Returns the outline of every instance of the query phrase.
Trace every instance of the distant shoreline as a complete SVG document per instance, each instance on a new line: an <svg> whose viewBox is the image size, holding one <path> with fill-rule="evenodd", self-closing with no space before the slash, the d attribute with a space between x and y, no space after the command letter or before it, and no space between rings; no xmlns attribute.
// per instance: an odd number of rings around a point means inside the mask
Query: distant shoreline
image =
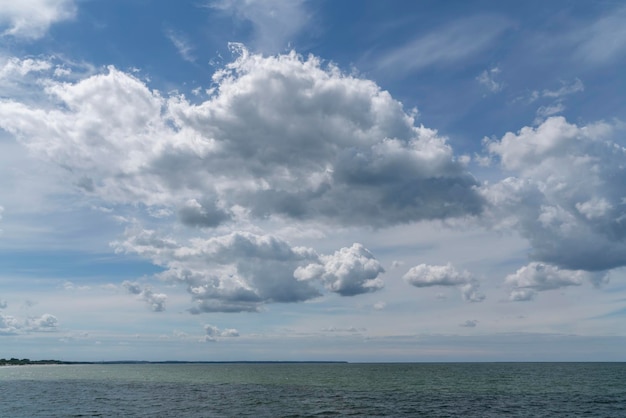
<svg viewBox="0 0 626 418"><path fill-rule="evenodd" d="M0 366L42 365L102 365L125 364L344 364L349 363L346 361L173 361L140 361L130 360L108 361L71 361L16 359L14 358L9 360L0 359Z"/></svg>

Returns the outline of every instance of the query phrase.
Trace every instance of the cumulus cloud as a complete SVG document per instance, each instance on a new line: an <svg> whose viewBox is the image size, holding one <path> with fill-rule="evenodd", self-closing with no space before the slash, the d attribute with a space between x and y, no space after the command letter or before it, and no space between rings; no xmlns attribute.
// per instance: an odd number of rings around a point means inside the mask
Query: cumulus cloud
<svg viewBox="0 0 626 418"><path fill-rule="evenodd" d="M126 240L113 243L118 251L141 254L166 269L160 276L166 280L185 285L195 304L190 312L195 313L220 311L225 312L258 311L262 305L269 303L301 302L320 296L320 289L315 282L322 282L328 290L344 295L352 295L380 289L382 282L377 276L383 271L381 265L369 252L359 244L344 248L329 256L320 255L310 248L292 246L278 237L239 231L206 239L193 238L184 245L170 238L161 237L155 230L127 230ZM135 292L140 292L140 287L132 286ZM310 274L304 278L302 271L306 271Z"/></svg>
<svg viewBox="0 0 626 418"><path fill-rule="evenodd" d="M208 342L214 342L221 338L235 337L239 337L239 332L235 329L220 329L213 325L207 324L204 326L205 334L203 341Z"/></svg>
<svg viewBox="0 0 626 418"><path fill-rule="evenodd" d="M39 59L27 58L21 59L14 57L5 57L0 67L0 79L5 87L6 83L10 81L15 82L24 77L32 73L44 72L51 69L53 65L50 61L43 59Z"/></svg>
<svg viewBox="0 0 626 418"><path fill-rule="evenodd" d="M433 265L421 264L411 268L403 277L406 282L418 288L424 287L441 286L453 286L458 287L462 294L463 299L470 302L481 302L486 297L478 291L479 285L478 280L470 273L466 271L460 272L455 269L449 262L447 265Z"/></svg>
<svg viewBox="0 0 626 418"><path fill-rule="evenodd" d="M159 312L165 311L166 305L167 295L160 293L155 293L148 287L143 287L139 284L135 282L125 281L121 285L131 294L136 295L147 304L152 311Z"/></svg>
<svg viewBox="0 0 626 418"><path fill-rule="evenodd" d="M476 280L471 280L465 284L460 286L459 289L461 292L463 300L470 302L481 302L485 299L485 295L479 291L480 283Z"/></svg>
<svg viewBox="0 0 626 418"><path fill-rule="evenodd" d="M487 148L491 155L498 158L503 169L513 175L497 183L483 187L483 193L489 203L489 208L483 215L490 225L516 229L530 242L532 249L530 256L532 260L553 265L561 269L595 271L606 270L626 264L626 219L625 168L623 162L626 157L626 150L615 138L623 132L621 125L601 122L580 126L568 123L563 117L551 117L537 127L526 127L515 133L508 132L499 140L487 141Z"/></svg>
<svg viewBox="0 0 626 418"><path fill-rule="evenodd" d="M191 225L213 227L229 220L237 207L239 216L255 218L283 217L301 220L318 219L345 224L383 226L426 219L436 219L480 213L483 203L474 178L456 158L446 140L431 129L415 126L413 117L404 111L401 104L371 81L350 76L312 56L304 58L294 53L269 57L251 54L239 46L239 58L214 74L215 92L207 101L192 105L182 96L164 97L135 77L109 66L107 73L90 76L74 83L60 82L51 77L42 80L51 103L33 105L11 100L0 100L0 126L17 137L35 153L70 169L85 194L116 204L137 204L178 210L181 222Z"/></svg>
<svg viewBox="0 0 626 418"><path fill-rule="evenodd" d="M53 315L47 313L37 317L31 317L23 319L17 318L13 316L0 314L0 335L13 335L31 332L47 332L56 331L58 326L58 319Z"/></svg>
<svg viewBox="0 0 626 418"><path fill-rule="evenodd" d="M21 326L18 321L13 316L0 314L0 335L11 335L16 334L18 330Z"/></svg>
<svg viewBox="0 0 626 418"><path fill-rule="evenodd" d="M538 292L563 288L569 286L579 286L586 280L593 280L593 275L587 272L580 270L564 270L554 266L536 262L532 262L506 277L505 282L511 289L510 296L510 300L515 301L526 301L534 299Z"/></svg>
<svg viewBox="0 0 626 418"><path fill-rule="evenodd" d="M431 265L421 264L412 268L402 277L410 284L417 287L442 286L454 286L467 283L471 276L467 271L460 273L450 264L444 265Z"/></svg>
<svg viewBox="0 0 626 418"><path fill-rule="evenodd" d="M29 318L26 322L26 328L32 331L47 331L56 330L58 323L58 319L54 315L48 314L44 314L39 317Z"/></svg>
<svg viewBox="0 0 626 418"><path fill-rule="evenodd" d="M348 248L343 248L332 255L319 256L321 263L310 264L304 267L298 267L293 274L299 280L322 279L327 289L343 296L350 296L380 290L383 286L383 282L378 276L385 271L381 265L368 250L360 244L356 243Z"/></svg>
<svg viewBox="0 0 626 418"><path fill-rule="evenodd" d="M76 6L74 0L22 0L18 1L10 0L0 0L0 28L4 29L2 32L3 37L9 35L17 38L32 39L36 39L42 37L47 31L52 24L65 20L72 19L76 13Z"/></svg>
<svg viewBox="0 0 626 418"><path fill-rule="evenodd" d="M0 309L6 309L8 305L8 302L5 300L1 300L0 298Z"/></svg>

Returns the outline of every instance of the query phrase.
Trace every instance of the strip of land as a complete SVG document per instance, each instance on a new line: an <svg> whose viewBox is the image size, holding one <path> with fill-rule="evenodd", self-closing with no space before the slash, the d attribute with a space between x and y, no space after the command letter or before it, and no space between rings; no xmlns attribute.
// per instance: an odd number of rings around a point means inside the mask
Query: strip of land
<svg viewBox="0 0 626 418"><path fill-rule="evenodd" d="M132 360L112 361L100 361L96 362L76 361L44 360L36 360L11 358L12 359L0 359L0 366L19 365L51 365L55 364L59 365L96 364L318 364L341 363L348 363L345 361L136 361Z"/></svg>

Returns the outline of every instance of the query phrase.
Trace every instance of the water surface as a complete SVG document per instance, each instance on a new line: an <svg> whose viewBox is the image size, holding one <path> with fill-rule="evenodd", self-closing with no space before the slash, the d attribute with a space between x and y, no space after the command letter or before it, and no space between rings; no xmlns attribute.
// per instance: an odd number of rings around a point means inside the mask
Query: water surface
<svg viewBox="0 0 626 418"><path fill-rule="evenodd" d="M393 364L153 364L0 366L0 417L114 417L125 416L148 417L315 417L328 416L395 417L429 416L444 417L566 417L577 416L600 417L626 417L626 363L475 363Z"/></svg>

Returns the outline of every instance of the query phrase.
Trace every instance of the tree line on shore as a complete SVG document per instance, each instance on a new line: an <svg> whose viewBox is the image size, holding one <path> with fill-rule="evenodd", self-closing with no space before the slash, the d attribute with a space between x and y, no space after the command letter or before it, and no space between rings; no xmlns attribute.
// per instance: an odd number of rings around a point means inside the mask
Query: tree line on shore
<svg viewBox="0 0 626 418"><path fill-rule="evenodd" d="M12 358L8 359L0 358L0 366L11 365L24 365L47 364L64 364L64 362L57 360L31 360L26 358L22 359Z"/></svg>

